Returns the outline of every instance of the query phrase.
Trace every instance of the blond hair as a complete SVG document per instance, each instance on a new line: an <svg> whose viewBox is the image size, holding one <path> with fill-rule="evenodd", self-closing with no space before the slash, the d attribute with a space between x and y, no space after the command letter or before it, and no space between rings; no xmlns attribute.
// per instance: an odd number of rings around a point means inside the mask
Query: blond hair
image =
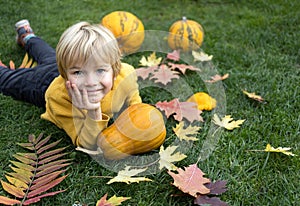
<svg viewBox="0 0 300 206"><path fill-rule="evenodd" d="M99 25L92 25L87 22L79 22L72 26L67 29L62 35L57 45L56 50L56 58L59 72L63 78L67 79L66 70L69 69L77 64L81 65L86 63L90 58L96 58L100 61L105 61L111 65L114 72L114 76L117 76L120 70L121 64L121 53L117 41L112 33L107 29L103 26Z"/></svg>

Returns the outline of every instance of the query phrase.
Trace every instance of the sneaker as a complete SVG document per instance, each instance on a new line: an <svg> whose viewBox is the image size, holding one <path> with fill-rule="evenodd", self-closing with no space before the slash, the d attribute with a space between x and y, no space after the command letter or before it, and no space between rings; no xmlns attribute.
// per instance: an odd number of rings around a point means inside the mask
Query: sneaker
<svg viewBox="0 0 300 206"><path fill-rule="evenodd" d="M16 39L18 44L23 47L24 47L25 43L26 45L27 40L34 36L35 36L28 20L24 19L19 21L15 24L15 29L17 33Z"/></svg>

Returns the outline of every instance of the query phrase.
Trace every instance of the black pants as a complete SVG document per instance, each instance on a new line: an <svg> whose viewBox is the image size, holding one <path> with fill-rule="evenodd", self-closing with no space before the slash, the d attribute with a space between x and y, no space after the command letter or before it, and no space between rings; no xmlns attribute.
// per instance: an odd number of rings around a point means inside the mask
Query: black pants
<svg viewBox="0 0 300 206"><path fill-rule="evenodd" d="M37 62L37 66L33 68L22 68L14 70L0 66L0 93L9 96L13 97L15 99L31 103L39 107L45 107L45 93L48 87L55 77L57 77L59 74L57 67L55 50L51 47L45 42L41 39L37 37L32 37L34 38L29 39L25 47L26 52Z"/></svg>

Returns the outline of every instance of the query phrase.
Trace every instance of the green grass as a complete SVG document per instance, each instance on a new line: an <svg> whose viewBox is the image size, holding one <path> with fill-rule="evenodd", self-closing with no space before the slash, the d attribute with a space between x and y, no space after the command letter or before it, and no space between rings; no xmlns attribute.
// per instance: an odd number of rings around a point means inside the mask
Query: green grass
<svg viewBox="0 0 300 206"><path fill-rule="evenodd" d="M199 162L198 166L213 180L227 180L228 191L219 197L230 205L296 205L300 198L299 174L300 166L299 156L293 157L280 154L246 151L256 149L264 149L268 142L275 147L292 147L292 152L300 155L300 113L300 64L299 1L286 0L246 1L135 1L102 1L98 0L70 1L50 1L34 0L19 1L3 0L0 3L0 30L0 59L6 64L12 59L19 66L25 52L15 44L14 23L23 18L29 19L35 32L51 45L55 47L62 32L69 26L81 20L98 23L105 14L115 10L124 10L134 13L143 21L146 30L154 30L167 31L172 23L184 16L199 22L205 30L205 38L202 48L207 53L213 55L213 62L220 74L229 73L230 77L223 82L226 98L226 114L230 114L235 119L247 119L241 127L230 132L224 131L213 153L205 160ZM172 179L165 171L147 176L155 181L127 185L123 183L105 184L109 179L92 177L94 176L115 176L115 173L100 165L88 155L78 152L72 146L68 149L75 162L68 169L69 177L56 188L68 189L66 192L43 200L35 205L71 205L76 201L92 206L107 192L109 197L115 195L132 197L121 205L155 206L160 205L192 205L191 198L184 196L171 196L181 192L171 184ZM61 145L70 145L71 142L65 133L50 123L40 119L41 109L19 101L0 95L0 148L1 179L4 179L5 171L9 171L11 156L22 149L15 142L25 142L28 135L42 132L46 135L52 135L53 140L63 138ZM168 93L163 92L159 95L153 90L141 92L143 99L150 103L169 98ZM195 163L198 157L202 141L195 145L187 158L177 165L183 167ZM268 104L261 104L250 100L240 91L244 89L259 94L267 100ZM193 77L193 73L189 72L187 78L194 92L207 89ZM128 62L137 67L141 54L125 57L124 61ZM207 133L210 125L206 123L198 136L203 138ZM207 123L212 113L205 113ZM1 187L0 195L8 195ZM167 127L171 137L171 126Z"/></svg>

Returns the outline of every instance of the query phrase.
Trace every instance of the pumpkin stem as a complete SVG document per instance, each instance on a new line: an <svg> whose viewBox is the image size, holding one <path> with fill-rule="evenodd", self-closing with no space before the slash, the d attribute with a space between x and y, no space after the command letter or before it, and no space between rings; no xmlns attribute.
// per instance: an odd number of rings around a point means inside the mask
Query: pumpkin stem
<svg viewBox="0 0 300 206"><path fill-rule="evenodd" d="M183 21L187 21L187 17L185 16L183 16L182 19Z"/></svg>

